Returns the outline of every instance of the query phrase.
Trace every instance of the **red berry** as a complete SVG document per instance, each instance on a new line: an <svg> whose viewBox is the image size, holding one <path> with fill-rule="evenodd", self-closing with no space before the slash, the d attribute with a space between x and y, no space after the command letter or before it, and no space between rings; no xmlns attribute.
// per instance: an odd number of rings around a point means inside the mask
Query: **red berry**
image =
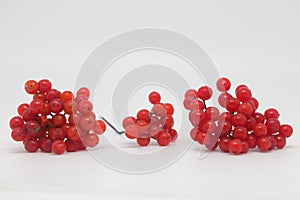
<svg viewBox="0 0 300 200"><path fill-rule="evenodd" d="M138 137L139 135L139 127L135 124L130 124L132 125L128 125L125 130L125 134L129 139L133 139Z"/></svg>
<svg viewBox="0 0 300 200"><path fill-rule="evenodd" d="M168 103L167 104L166 102L165 107L167 111L168 116L169 115L173 115L174 113L174 108L172 104Z"/></svg>
<svg viewBox="0 0 300 200"><path fill-rule="evenodd" d="M196 142L197 140L199 144L204 144L205 139L206 137L206 133L202 132L197 132L195 140Z"/></svg>
<svg viewBox="0 0 300 200"><path fill-rule="evenodd" d="M254 112L254 111L250 103L243 103L241 104L240 104L237 110L238 113L241 113L245 115L246 117L250 117Z"/></svg>
<svg viewBox="0 0 300 200"><path fill-rule="evenodd" d="M254 134L250 134L250 136L249 134L247 140L249 147L250 148L255 148L257 143L257 138Z"/></svg>
<svg viewBox="0 0 300 200"><path fill-rule="evenodd" d="M262 123L260 123L256 124L253 128L253 131L256 137L260 137L268 135L267 134L267 127L266 125Z"/></svg>
<svg viewBox="0 0 300 200"><path fill-rule="evenodd" d="M40 128L41 128L38 122L36 121L30 120L32 121L27 121L25 125L25 128L28 133L29 136L32 136L37 137L39 134Z"/></svg>
<svg viewBox="0 0 300 200"><path fill-rule="evenodd" d="M238 86L237 85L235 92L236 93L241 89L248 89L248 87L246 85L242 84Z"/></svg>
<svg viewBox="0 0 300 200"><path fill-rule="evenodd" d="M233 96L228 93L221 93L218 98L218 101L221 107L222 106L224 108L226 108L227 103L229 100L229 99L233 98L231 97Z"/></svg>
<svg viewBox="0 0 300 200"><path fill-rule="evenodd" d="M169 133L165 131L160 133L159 134L157 140L158 144L161 146L165 146L169 145L171 141L171 137Z"/></svg>
<svg viewBox="0 0 300 200"><path fill-rule="evenodd" d="M146 123L150 123L151 120L149 111L145 109L140 110L137 114L137 120L145 121Z"/></svg>
<svg viewBox="0 0 300 200"><path fill-rule="evenodd" d="M159 93L154 91L150 93L148 97L149 100L151 104L155 104L160 103L161 97Z"/></svg>
<svg viewBox="0 0 300 200"><path fill-rule="evenodd" d="M90 97L90 92L88 88L87 87L84 87L80 88L77 92L77 96L82 95L88 98Z"/></svg>
<svg viewBox="0 0 300 200"><path fill-rule="evenodd" d="M52 99L59 98L59 100L61 95L60 92L58 90L54 89L50 89L50 90L46 92L46 100L49 101L54 100Z"/></svg>
<svg viewBox="0 0 300 200"><path fill-rule="evenodd" d="M58 155L63 154L66 150L66 145L63 141L59 140L57 140L53 142L52 145L52 149L54 153Z"/></svg>
<svg viewBox="0 0 300 200"><path fill-rule="evenodd" d="M79 135L75 126L72 126L68 129L67 134L68 135L66 135L68 139L75 140L79 140L80 139Z"/></svg>
<svg viewBox="0 0 300 200"><path fill-rule="evenodd" d="M80 128L84 131L88 131L93 129L95 125L95 119L94 121L93 117L89 116L85 116L81 118L80 123Z"/></svg>
<svg viewBox="0 0 300 200"><path fill-rule="evenodd" d="M11 130L12 129L19 127L22 128L24 127L24 122L23 118L19 117L20 116L16 116L12 118L11 119L9 123L10 125Z"/></svg>
<svg viewBox="0 0 300 200"><path fill-rule="evenodd" d="M247 119L245 115L240 113L238 113L234 115L231 117L231 122L233 126L246 126L247 122Z"/></svg>
<svg viewBox="0 0 300 200"><path fill-rule="evenodd" d="M205 114L206 119L209 120L215 121L219 118L219 114L220 114L218 109L215 107L210 107L206 109Z"/></svg>
<svg viewBox="0 0 300 200"><path fill-rule="evenodd" d="M193 89L190 89L186 91L185 94L185 98L189 98L190 97L195 99L198 98L197 93L197 91Z"/></svg>
<svg viewBox="0 0 300 200"><path fill-rule="evenodd" d="M91 148L96 146L99 142L99 137L94 133L90 133L92 134L88 134L85 138L85 143L87 147L91 147Z"/></svg>
<svg viewBox="0 0 300 200"><path fill-rule="evenodd" d="M48 133L49 137L52 141L58 140L62 140L62 142L65 138L67 133L66 133L61 129L63 128L51 128Z"/></svg>
<svg viewBox="0 0 300 200"><path fill-rule="evenodd" d="M189 110L193 110L191 111L196 110L203 110L204 108L204 103L201 101L197 99L195 99L191 101L189 105Z"/></svg>
<svg viewBox="0 0 300 200"><path fill-rule="evenodd" d="M167 111L164 105L159 103L160 104L154 104L153 109L152 107L152 112L157 116L163 117L161 116L166 116L167 112Z"/></svg>
<svg viewBox="0 0 300 200"><path fill-rule="evenodd" d="M185 108L185 109L190 110L192 110L192 106L194 105L191 105L191 102L195 100L198 101L198 100L192 97L187 97L186 99L185 97L183 104Z"/></svg>
<svg viewBox="0 0 300 200"><path fill-rule="evenodd" d="M122 124L124 129L125 127L125 130L128 126L136 123L136 119L134 117L130 116L129 116L125 118L124 117Z"/></svg>
<svg viewBox="0 0 300 200"><path fill-rule="evenodd" d="M74 152L78 150L77 143L76 141L68 139L68 140L65 141L66 147L66 151L69 152Z"/></svg>
<svg viewBox="0 0 300 200"><path fill-rule="evenodd" d="M247 124L246 127L248 131L252 131L254 127L257 123L255 119L251 117L247 120Z"/></svg>
<svg viewBox="0 0 300 200"><path fill-rule="evenodd" d="M73 100L74 96L72 92L70 91L65 91L61 94L60 99L63 100L61 101L65 103L66 102L70 100Z"/></svg>
<svg viewBox="0 0 300 200"><path fill-rule="evenodd" d="M247 141L242 141L242 153L247 153L249 150L249 145Z"/></svg>
<svg viewBox="0 0 300 200"><path fill-rule="evenodd" d="M51 120L52 123L54 127L60 127L64 125L65 123L66 125L66 119L65 115L61 114L57 114L53 116Z"/></svg>
<svg viewBox="0 0 300 200"><path fill-rule="evenodd" d="M193 128L190 132L190 137L195 141L197 141L197 137L198 131L199 133L198 127Z"/></svg>
<svg viewBox="0 0 300 200"><path fill-rule="evenodd" d="M33 94L37 93L38 89L38 83L34 80L28 80L25 84L25 91L29 94Z"/></svg>
<svg viewBox="0 0 300 200"><path fill-rule="evenodd" d="M45 110L45 105L44 101L43 101L39 99L34 99L30 104L30 109L33 114L43 114Z"/></svg>
<svg viewBox="0 0 300 200"><path fill-rule="evenodd" d="M52 143L51 139L47 138L43 138L39 140L39 147L41 150L42 151L48 153L52 152Z"/></svg>
<svg viewBox="0 0 300 200"><path fill-rule="evenodd" d="M272 118L273 119L268 119L265 124L266 124L267 128L267 130L269 134L276 133L279 131L280 127L280 121L279 123L278 119Z"/></svg>
<svg viewBox="0 0 300 200"><path fill-rule="evenodd" d="M93 109L93 105L90 101L86 100L83 100L78 103L78 107L77 108L79 112L83 115L89 116L90 115L91 115Z"/></svg>
<svg viewBox="0 0 300 200"><path fill-rule="evenodd" d="M100 120L96 120L95 123L95 125L93 129L94 133L99 134L103 134L106 130L106 123L105 125L104 121Z"/></svg>
<svg viewBox="0 0 300 200"><path fill-rule="evenodd" d="M35 152L39 149L39 145L37 140L32 139L28 139L30 140L27 140L24 144L26 151L31 152L29 153L33 153Z"/></svg>
<svg viewBox="0 0 300 200"><path fill-rule="evenodd" d="M18 141L23 141L26 137L26 130L25 132L24 128L18 127L15 128L14 127L11 133L11 136L13 140Z"/></svg>
<svg viewBox="0 0 300 200"><path fill-rule="evenodd" d="M250 100L250 99L252 96L252 94L250 90L245 88L243 89L239 89L236 94L237 97L240 101L245 102L249 100Z"/></svg>
<svg viewBox="0 0 300 200"><path fill-rule="evenodd" d="M19 115L22 116L25 110L27 110L29 108L29 104L25 103L24 103L20 105L19 105L17 109Z"/></svg>
<svg viewBox="0 0 300 200"><path fill-rule="evenodd" d="M174 129L169 129L168 132L170 134L171 138L171 142L177 141L176 140L178 136L178 134L176 130Z"/></svg>
<svg viewBox="0 0 300 200"><path fill-rule="evenodd" d="M206 86L201 86L203 87L200 87L197 93L198 97L203 100L207 100L211 98L212 94L212 89L210 87Z"/></svg>
<svg viewBox="0 0 300 200"><path fill-rule="evenodd" d="M279 134L282 136L283 136L287 138L291 136L293 132L293 128L289 125L288 124L284 124L280 126L279 130Z"/></svg>
<svg viewBox="0 0 300 200"><path fill-rule="evenodd" d="M224 152L228 153L229 151L229 142L232 140L228 137L223 137L222 139L221 137L219 144L219 148Z"/></svg>
<svg viewBox="0 0 300 200"><path fill-rule="evenodd" d="M218 79L216 84L217 88L220 92L225 92L229 90L231 86L231 84L229 80L230 79L225 78L222 78Z"/></svg>
<svg viewBox="0 0 300 200"><path fill-rule="evenodd" d="M241 140L239 139L234 139L230 141L228 145L229 146L229 150L232 154L236 154L237 155L242 153L243 149L243 145Z"/></svg>
<svg viewBox="0 0 300 200"><path fill-rule="evenodd" d="M242 141L247 139L248 135L248 131L245 127L239 126L237 126L233 131L233 137L234 139L238 139L242 140Z"/></svg>
<svg viewBox="0 0 300 200"><path fill-rule="evenodd" d="M40 92L41 93L45 93L49 91L52 87L52 83L48 80L46 79L42 79L44 80L40 80L38 83L38 89Z"/></svg>
<svg viewBox="0 0 300 200"><path fill-rule="evenodd" d="M272 144L271 140L267 137L265 136L261 137L257 140L257 145L260 150L260 151L265 152L269 150Z"/></svg>
<svg viewBox="0 0 300 200"><path fill-rule="evenodd" d="M219 121L218 124L218 129L220 132L221 136L226 136L230 134L232 130L232 125L230 121L224 120L226 121Z"/></svg>
<svg viewBox="0 0 300 200"><path fill-rule="evenodd" d="M137 143L141 146L147 146L150 142L150 138L137 138Z"/></svg>
<svg viewBox="0 0 300 200"><path fill-rule="evenodd" d="M58 98L54 99L49 102L49 107L51 112L55 113L59 113L63 110L64 106L62 101Z"/></svg>
<svg viewBox="0 0 300 200"><path fill-rule="evenodd" d="M231 97L233 98L230 98L228 99L226 104L226 108L228 111L229 112L236 112L240 104L240 101L238 99Z"/></svg>
<svg viewBox="0 0 300 200"><path fill-rule="evenodd" d="M278 136L275 136L275 138L277 142L276 148L277 147L279 149L281 149L285 147L286 143L286 138L280 135L276 135Z"/></svg>
<svg viewBox="0 0 300 200"><path fill-rule="evenodd" d="M270 108L266 110L264 114L264 115L267 120L270 119L275 118L273 119L278 119L279 117L279 113L276 109L272 108Z"/></svg>
<svg viewBox="0 0 300 200"><path fill-rule="evenodd" d="M256 120L257 123L264 123L265 119L263 114L259 113L255 113L251 116Z"/></svg>

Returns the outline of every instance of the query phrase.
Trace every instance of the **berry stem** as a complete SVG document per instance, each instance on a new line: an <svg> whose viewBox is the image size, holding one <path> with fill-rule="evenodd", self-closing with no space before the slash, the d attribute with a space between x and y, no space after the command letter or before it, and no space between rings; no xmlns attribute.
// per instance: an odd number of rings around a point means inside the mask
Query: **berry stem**
<svg viewBox="0 0 300 200"><path fill-rule="evenodd" d="M115 128L108 120L103 117L100 117L103 121L113 129L116 133L121 134L125 133L125 131L120 131Z"/></svg>
<svg viewBox="0 0 300 200"><path fill-rule="evenodd" d="M205 110L207 109L207 106L205 100L203 100L203 102Z"/></svg>

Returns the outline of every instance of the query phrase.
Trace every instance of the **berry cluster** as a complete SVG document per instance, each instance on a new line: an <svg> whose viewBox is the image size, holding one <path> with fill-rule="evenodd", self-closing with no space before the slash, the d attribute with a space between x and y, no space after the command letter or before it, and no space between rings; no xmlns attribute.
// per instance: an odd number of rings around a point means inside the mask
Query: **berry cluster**
<svg viewBox="0 0 300 200"><path fill-rule="evenodd" d="M226 78L219 78L216 84L217 88L221 93L218 98L219 105L227 110L227 111L220 113L219 109L215 106L207 107L205 101L210 99L212 95L212 89L207 86L200 87L198 91L191 89L187 90L185 94L184 107L191 112L189 114L189 119L194 128L190 132L191 137L193 140L205 145L207 149L212 150L218 147L224 152L228 152L235 154L247 153L251 149L257 147L261 152L265 152L274 149L274 148L281 149L286 145L286 139L292 135L293 129L289 124L280 124L279 119L279 112L273 108L267 109L263 114L257 111L259 104L256 98L252 97L252 91L245 85L239 85L235 90L236 97L233 96L228 92L231 86L230 81Z"/></svg>
<svg viewBox="0 0 300 200"><path fill-rule="evenodd" d="M173 130L174 122L173 116L174 112L174 107L169 103L161 103L161 95L157 92L151 92L148 97L151 104L153 104L152 110L143 109L138 112L136 118L132 116L126 117L123 121L123 126L125 130L125 135L130 139L137 139L137 143L141 146L147 146L150 142L151 138L156 140L160 146L166 146L173 142L177 139L177 132L174 128Z"/></svg>
<svg viewBox="0 0 300 200"><path fill-rule="evenodd" d="M26 103L20 104L17 110L19 115L14 117L10 120L10 127L12 130L11 137L16 141L22 141L26 150L29 152L35 152L39 150L49 153L53 151L56 154L61 154L65 152L74 152L78 150L84 150L88 147L95 147L99 142L98 134L104 133L106 129L106 126L103 121L97 120L93 111L93 105L89 100L90 91L84 87L79 89L75 98L71 91L66 91L62 92L52 88L52 84L48 79L43 79L38 82L34 80L30 80L25 83L25 90L28 94L33 95L33 100L28 104Z"/></svg>

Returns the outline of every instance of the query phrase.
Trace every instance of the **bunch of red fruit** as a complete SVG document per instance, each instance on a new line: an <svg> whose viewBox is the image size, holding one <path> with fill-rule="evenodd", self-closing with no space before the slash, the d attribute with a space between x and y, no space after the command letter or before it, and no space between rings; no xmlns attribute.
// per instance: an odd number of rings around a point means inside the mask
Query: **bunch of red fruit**
<svg viewBox="0 0 300 200"><path fill-rule="evenodd" d="M125 135L130 139L137 139L137 143L141 146L147 146L150 142L151 138L156 140L160 146L166 146L175 141L178 135L176 130L174 128L173 130L174 122L173 116L174 112L174 107L169 103L161 103L161 95L157 92L151 92L148 97L151 104L153 104L152 110L143 109L138 112L136 118L132 116L126 117L123 121L123 126L125 130Z"/></svg>
<svg viewBox="0 0 300 200"><path fill-rule="evenodd" d="M29 104L25 103L21 104L17 109L19 116L13 117L10 121L10 127L12 131L11 135L14 140L23 142L25 149L29 152L35 152L39 149L44 152L50 153L52 151L57 154L61 154L65 152L74 152L80 150L84 150L88 147L95 147L99 142L98 134L104 133L106 129L104 122L100 120L96 120L96 116L93 112L93 104L89 101L90 91L84 87L79 89L75 98L71 91L67 91L61 92L52 88L52 84L48 79L43 79L38 82L34 80L30 80L25 83L25 90L28 94L33 95L33 99Z"/></svg>
<svg viewBox="0 0 300 200"><path fill-rule="evenodd" d="M225 108L228 111L220 113L219 109L215 106L207 107L205 101L210 99L212 95L212 89L207 86L200 87L198 91L193 89L187 90L185 94L184 107L188 110L190 110L189 119L194 128L191 130L190 134L193 140L205 145L209 150L213 150L218 147L224 152L228 152L235 154L247 153L251 149L258 147L261 152L265 152L274 149L274 148L281 149L286 146L286 139L292 135L293 129L289 124L280 124L279 119L279 112L273 108L267 109L263 114L257 111L259 103L256 98L252 97L252 91L245 85L239 85L235 90L236 97L233 96L228 92L231 86L230 81L226 78L219 78L216 84L217 88L221 93L218 98L218 101L221 107Z"/></svg>

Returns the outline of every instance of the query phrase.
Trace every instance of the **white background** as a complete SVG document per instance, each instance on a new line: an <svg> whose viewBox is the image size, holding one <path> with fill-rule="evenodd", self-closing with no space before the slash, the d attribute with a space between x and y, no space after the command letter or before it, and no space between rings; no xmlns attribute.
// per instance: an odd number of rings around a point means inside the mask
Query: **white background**
<svg viewBox="0 0 300 200"><path fill-rule="evenodd" d="M130 1L54 1L31 1L0 0L0 85L1 89L0 120L0 195L1 199L96 199L102 197L109 199L150 199L154 198L187 199L261 199L265 198L282 199L299 199L300 162L299 129L299 106L300 42L299 1L265 1L257 0L245 1L239 0L215 1L176 1L172 0ZM287 148L281 151L275 151L268 153L259 153L255 152L240 156L236 156L215 152L203 160L197 159L198 145L193 146L183 158L168 168L156 173L141 175L132 175L116 172L101 165L85 152L57 156L39 153L35 154L24 153L23 147L11 140L8 125L9 118L15 114L17 105L30 99L23 91L23 83L30 78L39 79L45 77L51 79L58 88L72 90L81 65L95 47L118 33L142 27L159 27L178 31L188 36L200 44L214 61L220 73L229 77L235 85L241 82L247 83L261 102L261 110L271 106L279 109L281 113L281 121L293 124L295 131L294 136L289 139Z"/></svg>

